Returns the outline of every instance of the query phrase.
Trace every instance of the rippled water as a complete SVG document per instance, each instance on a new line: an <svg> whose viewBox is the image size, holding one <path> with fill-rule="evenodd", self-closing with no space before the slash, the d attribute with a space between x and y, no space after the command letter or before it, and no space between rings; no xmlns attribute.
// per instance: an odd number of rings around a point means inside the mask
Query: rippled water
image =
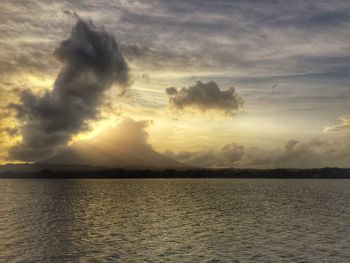
<svg viewBox="0 0 350 263"><path fill-rule="evenodd" d="M214 179L180 180L154 180L0 180L0 262L145 262L329 262L350 262L350 180L218 180Z"/></svg>

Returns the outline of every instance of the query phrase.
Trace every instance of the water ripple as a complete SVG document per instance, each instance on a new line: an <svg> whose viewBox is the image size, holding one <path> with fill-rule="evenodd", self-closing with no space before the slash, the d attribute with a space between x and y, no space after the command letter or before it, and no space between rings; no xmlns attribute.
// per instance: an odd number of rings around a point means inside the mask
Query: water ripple
<svg viewBox="0 0 350 263"><path fill-rule="evenodd" d="M57 263L68 262L86 263L105 262L347 262L350 258L350 180L216 180L212 179L208 180L162 180L0 180L0 262L18 263L29 262Z"/></svg>

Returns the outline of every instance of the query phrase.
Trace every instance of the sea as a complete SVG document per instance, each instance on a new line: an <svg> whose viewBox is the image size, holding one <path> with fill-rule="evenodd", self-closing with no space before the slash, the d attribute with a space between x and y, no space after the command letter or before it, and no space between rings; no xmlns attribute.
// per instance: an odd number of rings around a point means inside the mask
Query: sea
<svg viewBox="0 0 350 263"><path fill-rule="evenodd" d="M45 179L0 179L0 262L9 263L52 263L75 262L79 263L116 262L350 262L350 180L306 179L124 179Z"/></svg>

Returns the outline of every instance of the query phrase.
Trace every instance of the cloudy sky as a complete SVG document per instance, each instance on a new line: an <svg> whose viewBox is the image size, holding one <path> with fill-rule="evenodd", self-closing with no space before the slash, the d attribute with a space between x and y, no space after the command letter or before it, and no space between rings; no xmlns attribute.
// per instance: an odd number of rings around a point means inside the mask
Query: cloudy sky
<svg viewBox="0 0 350 263"><path fill-rule="evenodd" d="M299 167L350 166L350 1L285 1L279 0L253 1L204 1L104 1L84 0L66 1L13 0L0 2L0 121L0 163L38 161L56 154L66 147L82 141L88 141L105 131L123 125L126 119L142 131L144 141L155 150L180 162L211 167ZM149 125L135 125L146 121Z"/></svg>

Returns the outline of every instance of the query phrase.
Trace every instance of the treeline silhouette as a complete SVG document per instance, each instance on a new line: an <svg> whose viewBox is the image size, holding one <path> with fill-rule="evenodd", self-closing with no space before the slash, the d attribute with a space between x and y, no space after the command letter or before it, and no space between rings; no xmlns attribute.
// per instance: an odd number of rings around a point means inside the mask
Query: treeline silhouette
<svg viewBox="0 0 350 263"><path fill-rule="evenodd" d="M131 179L154 178L269 178L292 179L304 178L307 179L317 178L322 179L350 179L350 169L334 168L323 168L321 169L266 169L262 170L258 169L194 169L174 170L176 169L158 170L147 169L139 170L113 169L85 170L56 170L44 169L40 171L28 172L6 172L0 173L0 178L34 178L57 179L77 179L81 178L92 179Z"/></svg>

